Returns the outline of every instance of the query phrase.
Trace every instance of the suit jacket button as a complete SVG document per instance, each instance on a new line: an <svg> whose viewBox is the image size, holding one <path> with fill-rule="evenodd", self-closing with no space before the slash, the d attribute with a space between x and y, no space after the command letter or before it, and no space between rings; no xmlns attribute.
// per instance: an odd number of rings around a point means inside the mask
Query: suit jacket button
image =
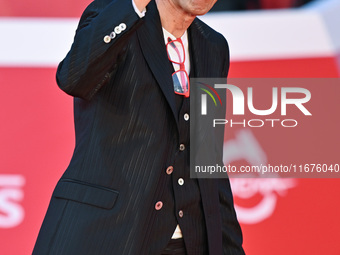
<svg viewBox="0 0 340 255"><path fill-rule="evenodd" d="M116 35L115 32L111 32L110 34L110 38L113 39L117 36Z"/></svg>
<svg viewBox="0 0 340 255"><path fill-rule="evenodd" d="M166 173L169 175L171 175L173 171L173 166L169 166L166 170Z"/></svg>
<svg viewBox="0 0 340 255"><path fill-rule="evenodd" d="M121 23L119 26L119 27L121 30L122 31L126 30L127 27L125 23Z"/></svg>
<svg viewBox="0 0 340 255"><path fill-rule="evenodd" d="M110 43L111 39L112 38L108 35L106 35L103 40L104 40L105 43Z"/></svg>
<svg viewBox="0 0 340 255"><path fill-rule="evenodd" d="M161 210L161 209L163 206L163 202L162 201L158 201L155 205L155 209L157 210Z"/></svg>
<svg viewBox="0 0 340 255"><path fill-rule="evenodd" d="M120 27L118 26L116 26L114 30L114 31L116 34L120 34L122 31Z"/></svg>
<svg viewBox="0 0 340 255"><path fill-rule="evenodd" d="M178 213L179 217L182 218L184 214L182 210L181 209Z"/></svg>

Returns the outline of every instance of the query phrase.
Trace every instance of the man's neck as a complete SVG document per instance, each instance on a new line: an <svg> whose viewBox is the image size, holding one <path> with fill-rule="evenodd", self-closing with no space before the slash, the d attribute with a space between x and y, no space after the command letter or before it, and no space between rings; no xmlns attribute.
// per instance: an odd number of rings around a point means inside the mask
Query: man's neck
<svg viewBox="0 0 340 255"><path fill-rule="evenodd" d="M191 24L195 18L196 17L184 11L179 7L174 4L171 0L156 0L157 7L160 15L162 27L166 29L166 30L177 38L180 38L185 32Z"/></svg>

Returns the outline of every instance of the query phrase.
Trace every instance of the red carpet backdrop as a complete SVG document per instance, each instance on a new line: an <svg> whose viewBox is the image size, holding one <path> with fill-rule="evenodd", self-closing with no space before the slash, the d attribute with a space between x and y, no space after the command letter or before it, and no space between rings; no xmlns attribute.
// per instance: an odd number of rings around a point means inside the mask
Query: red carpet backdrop
<svg viewBox="0 0 340 255"><path fill-rule="evenodd" d="M68 164L72 154L74 142L72 99L57 88L55 80L55 73L58 62L63 58L71 44L78 18L89 1L62 0L58 1L28 0L23 2L0 0L0 7L0 103L0 255L23 255L31 252L55 184ZM202 19L222 33L230 42L231 60L230 78L324 78L315 83L303 82L300 87L310 90L312 97L306 107L313 115L305 118L298 109L287 108L288 113L295 110L294 116L300 122L296 128L268 127L255 128L247 124L227 125L224 149L224 164L249 165L289 165L324 164L334 167L340 164L340 134L339 106L340 82L331 83L328 78L340 78L340 34L338 26L340 22L340 4L338 0L323 0L299 9L212 13ZM321 254L340 255L340 244L338 240L340 224L339 212L340 174L334 172L331 178L243 178L231 178L238 216L244 232L244 246L247 254L264 255L317 255ZM254 86L254 104L256 108L269 109L271 102L271 89L285 84L275 84L271 87ZM264 119L246 112L242 119ZM228 113L232 108L232 100L228 101ZM241 88L246 95L246 86ZM306 173L301 177L311 177ZM287 114L286 119L293 119Z"/></svg>

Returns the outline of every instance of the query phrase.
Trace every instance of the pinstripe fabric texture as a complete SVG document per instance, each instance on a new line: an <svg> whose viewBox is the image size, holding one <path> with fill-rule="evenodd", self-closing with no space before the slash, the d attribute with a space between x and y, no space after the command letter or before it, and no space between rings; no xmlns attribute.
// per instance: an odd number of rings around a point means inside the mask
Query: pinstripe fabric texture
<svg viewBox="0 0 340 255"><path fill-rule="evenodd" d="M60 64L57 71L57 80L59 87L74 98L74 110L76 145L70 164L56 186L33 252L36 255L54 254L71 255L77 254L118 255L160 254L167 244L177 224L174 201L170 197L159 211L155 210L155 204L164 194L170 178L165 172L167 167L173 164L179 144L178 113L176 106L171 75L173 70L168 60L162 33L160 19L155 2L151 1L147 8L147 15L141 20L135 13L129 0L96 0L90 4L81 17L71 50ZM228 180L198 180L206 224L209 253L213 255L228 254L243 254L241 230L237 222ZM195 67L197 77L226 77L229 64L228 46L224 38L196 18L189 30L189 38L192 55L192 63ZM125 23L128 28L109 43L104 43L102 39L121 23Z"/></svg>

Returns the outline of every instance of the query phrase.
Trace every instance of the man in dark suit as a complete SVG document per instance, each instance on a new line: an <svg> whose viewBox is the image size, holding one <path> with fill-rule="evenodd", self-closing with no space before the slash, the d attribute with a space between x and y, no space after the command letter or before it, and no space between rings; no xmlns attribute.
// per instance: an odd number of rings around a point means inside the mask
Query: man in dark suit
<svg viewBox="0 0 340 255"><path fill-rule="evenodd" d="M74 109L76 144L72 160L55 189L34 249L33 254L55 254L66 255L83 254L151 255L166 254L210 255L243 254L241 229L237 221L228 179L192 179L189 173L189 125L190 121L189 106L188 73L193 77L227 77L229 65L229 55L227 42L222 36L195 17L209 11L216 0L95 0L87 8L81 17L71 50L59 65L57 72L57 83L62 90L74 97ZM223 136L221 132L217 147L222 148Z"/></svg>

